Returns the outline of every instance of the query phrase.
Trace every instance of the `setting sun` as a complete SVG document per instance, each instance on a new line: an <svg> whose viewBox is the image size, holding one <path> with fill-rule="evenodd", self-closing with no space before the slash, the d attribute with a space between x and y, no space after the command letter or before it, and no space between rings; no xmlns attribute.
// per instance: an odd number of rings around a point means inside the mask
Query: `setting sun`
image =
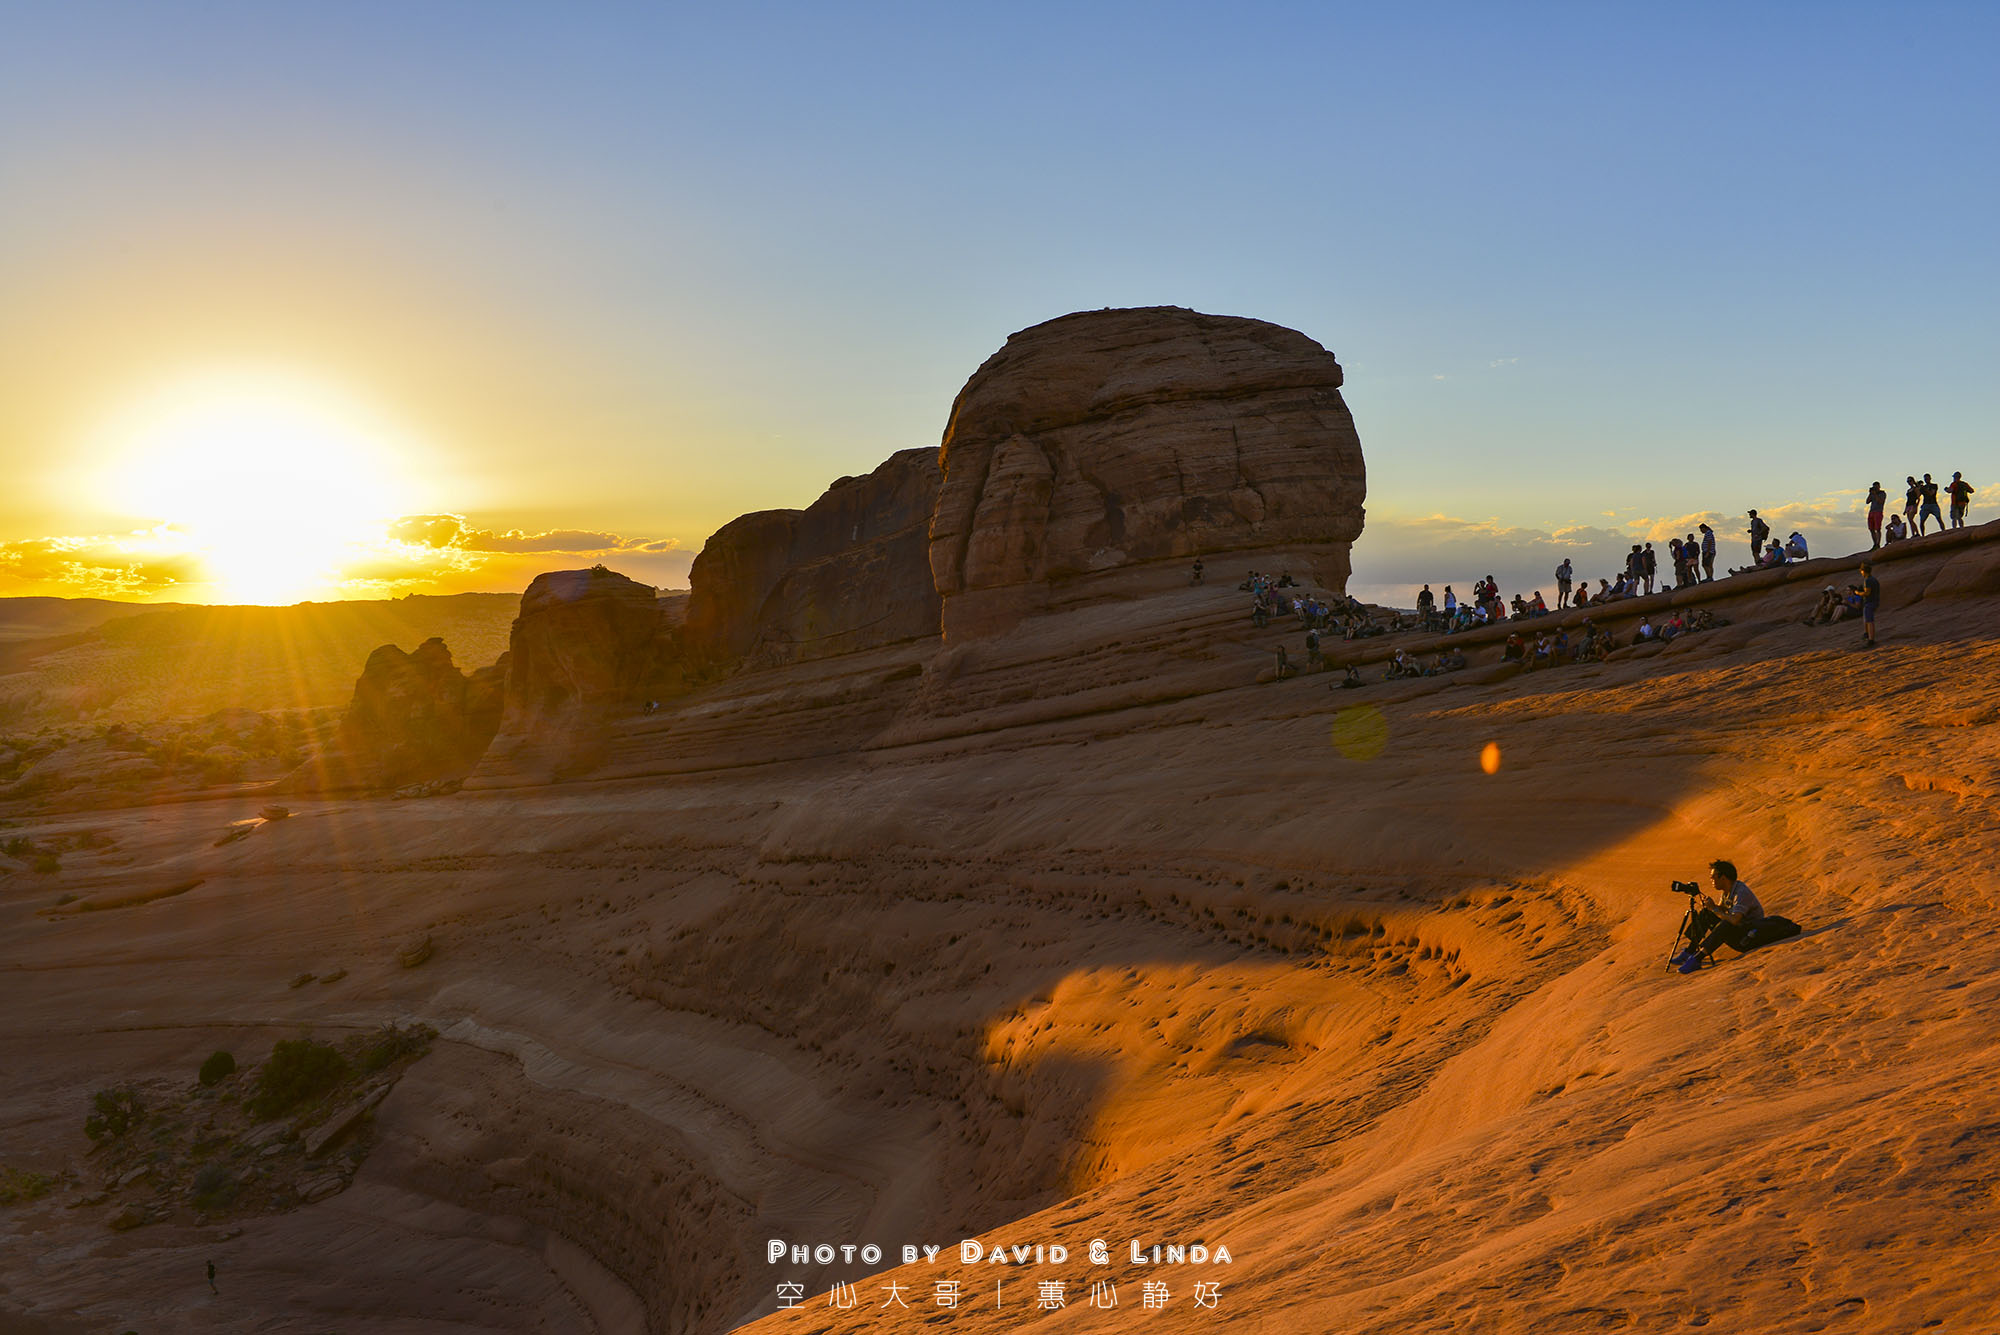
<svg viewBox="0 0 2000 1335"><path fill-rule="evenodd" d="M384 523L412 507L416 499L408 471L411 444L344 396L301 377L237 374L182 382L123 413L100 435L97 492L118 509L161 526L161 539L196 560L221 601L261 603L292 602L336 585L363 544L380 541Z"/></svg>

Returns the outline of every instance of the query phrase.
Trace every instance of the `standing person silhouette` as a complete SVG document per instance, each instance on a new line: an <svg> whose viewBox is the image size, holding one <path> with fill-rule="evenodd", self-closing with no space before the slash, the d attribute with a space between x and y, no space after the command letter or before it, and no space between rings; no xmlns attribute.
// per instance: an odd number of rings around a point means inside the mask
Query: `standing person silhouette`
<svg viewBox="0 0 2000 1335"><path fill-rule="evenodd" d="M1938 497L1939 487L1930 474L1926 473L1920 486L1922 498L1919 519L1919 536L1927 532L1927 522L1933 518L1939 523L1940 531L1945 529L1944 519L1940 510Z"/></svg>
<svg viewBox="0 0 2000 1335"><path fill-rule="evenodd" d="M1880 584L1872 574L1872 562L1863 562L1859 569L1861 578L1855 589L1862 599L1862 608L1864 639L1864 647L1873 648L1876 644L1876 616L1881 594Z"/></svg>
<svg viewBox="0 0 2000 1335"><path fill-rule="evenodd" d="M1969 499L1974 490L1962 477L1962 473L1955 471L1952 482L1945 488L1950 497L1951 528L1964 528L1966 514L1969 507Z"/></svg>
<svg viewBox="0 0 2000 1335"><path fill-rule="evenodd" d="M1704 579L1711 582L1714 578L1713 574L1716 552L1716 535L1708 523L1703 522L1698 526L1701 533L1701 557Z"/></svg>
<svg viewBox="0 0 2000 1335"><path fill-rule="evenodd" d="M217 1268L212 1259L207 1262L206 1269L207 1281L212 1294L219 1294L216 1284Z"/></svg>
<svg viewBox="0 0 2000 1335"><path fill-rule="evenodd" d="M1878 549L1882 543L1882 527L1887 494L1878 480L1871 484L1866 500L1868 505L1867 523L1871 538L1871 549Z"/></svg>

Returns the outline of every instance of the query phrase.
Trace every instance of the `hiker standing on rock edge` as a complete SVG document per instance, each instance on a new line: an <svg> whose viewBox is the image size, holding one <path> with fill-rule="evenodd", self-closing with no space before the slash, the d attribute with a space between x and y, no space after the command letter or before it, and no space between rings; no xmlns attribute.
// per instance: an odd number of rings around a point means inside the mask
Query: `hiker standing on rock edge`
<svg viewBox="0 0 2000 1335"><path fill-rule="evenodd" d="M1871 538L1871 549L1878 549L1882 544L1882 527L1887 494L1878 481L1872 483L1866 499L1868 504L1867 523Z"/></svg>
<svg viewBox="0 0 2000 1335"><path fill-rule="evenodd" d="M1950 499L1950 527L1957 529L1965 526L1965 518L1969 505L1969 499L1974 490L1962 477L1962 473L1955 470L1952 481L1946 489Z"/></svg>

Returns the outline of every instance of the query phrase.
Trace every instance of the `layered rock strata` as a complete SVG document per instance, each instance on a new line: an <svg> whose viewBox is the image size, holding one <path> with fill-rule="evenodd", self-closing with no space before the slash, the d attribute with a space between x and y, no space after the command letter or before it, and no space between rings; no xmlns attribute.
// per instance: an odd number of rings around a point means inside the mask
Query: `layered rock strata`
<svg viewBox="0 0 2000 1335"><path fill-rule="evenodd" d="M505 680L505 705L498 732L480 769L480 777L503 772L519 780L550 781L586 772L600 760L608 727L615 718L640 711L651 701L681 686L679 634L671 612L651 587L600 566L589 569L545 573L536 578L522 597L521 610L512 627Z"/></svg>
<svg viewBox="0 0 2000 1335"><path fill-rule="evenodd" d="M929 557L947 638L994 633L1055 602L1073 602L1090 577L1143 563L1244 550L1268 550L1271 566L1291 568L1329 590L1344 591L1351 545L1362 529L1365 474L1358 435L1340 392L1343 372L1333 355L1305 335L1266 322L1159 307L1075 313L1017 333L972 376L955 401L940 452L944 477L930 531Z"/></svg>
<svg viewBox="0 0 2000 1335"><path fill-rule="evenodd" d="M689 654L710 663L775 663L840 654L938 633L940 603L928 565L929 526L941 478L936 450L916 449L898 452L867 476L841 478L807 509L762 511L741 516L713 534L693 564L685 640Z"/></svg>

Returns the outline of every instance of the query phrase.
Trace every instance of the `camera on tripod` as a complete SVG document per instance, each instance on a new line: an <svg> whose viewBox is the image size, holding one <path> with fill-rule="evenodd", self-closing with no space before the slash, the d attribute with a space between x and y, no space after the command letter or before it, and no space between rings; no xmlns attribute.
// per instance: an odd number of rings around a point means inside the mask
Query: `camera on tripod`
<svg viewBox="0 0 2000 1335"><path fill-rule="evenodd" d="M1672 892L1694 897L1701 895L1703 892L1698 883L1674 881L1670 883Z"/></svg>

